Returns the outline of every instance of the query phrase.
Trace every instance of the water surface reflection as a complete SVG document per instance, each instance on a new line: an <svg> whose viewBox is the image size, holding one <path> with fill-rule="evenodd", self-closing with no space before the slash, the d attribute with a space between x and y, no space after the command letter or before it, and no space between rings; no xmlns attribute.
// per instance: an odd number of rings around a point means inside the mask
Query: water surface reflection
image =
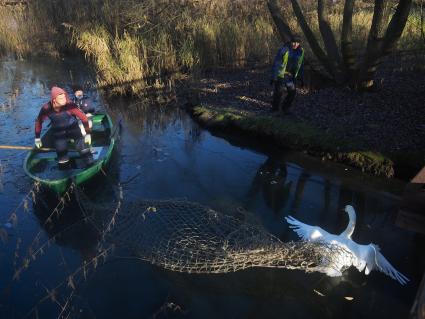
<svg viewBox="0 0 425 319"><path fill-rule="evenodd" d="M353 205L358 212L357 227L353 239L360 243L376 242L394 266L410 278L411 282L406 288L378 272L368 276L349 269L342 278L329 278L321 274L305 274L301 272L275 269L254 269L226 275L191 275L168 272L141 262L118 258L104 265L79 288L77 302L86 318L136 318L172 316L186 318L273 318L280 317L303 318L359 318L407 317L425 262L424 256L420 254L424 247L424 237L399 228L394 225L403 183L366 177L343 166L321 162L298 153L276 149L252 138L233 136L224 139L212 135L201 128L182 109L152 105L126 99L102 100L95 92L91 92L98 105L105 106L115 119L123 118L120 146L108 179L91 186L89 190L102 205L113 197L100 192L109 184L119 181L123 184L125 200L185 198L228 213L239 212L249 223L258 223L284 241L297 239L284 222L284 217L290 214L306 223L317 225L331 232L341 232L345 227L348 219L340 210L347 204ZM17 237L22 238L24 248L41 229L45 240L57 233L67 229L53 246L25 272L20 281L1 296L0 318L23 317L45 294L45 288L51 288L66 277L70 270L92 255L99 239L96 230L89 225L79 222L82 215L75 203L69 206L59 221L44 228L46 217L53 204L48 198L44 204L40 202L27 213L19 212L20 221L16 229L11 229L8 244L0 246L0 277L2 283L8 283L13 274L13 263ZM31 145L33 141L32 124L40 106L48 97L48 87L52 84L67 84L70 80L64 77L71 68L73 76L84 81L91 76L77 64L8 62L2 64L1 101L5 106L12 95L14 103L0 110L0 138L3 144ZM31 185L21 169L24 152L5 151L1 153L1 163L5 165L0 192L1 218L5 221ZM39 309L40 317L49 318L58 313L56 306L49 303Z"/></svg>

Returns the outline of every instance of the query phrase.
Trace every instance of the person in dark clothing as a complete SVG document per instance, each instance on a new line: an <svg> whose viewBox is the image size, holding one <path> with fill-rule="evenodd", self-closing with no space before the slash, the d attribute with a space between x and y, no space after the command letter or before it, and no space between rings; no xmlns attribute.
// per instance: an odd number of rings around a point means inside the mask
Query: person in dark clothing
<svg viewBox="0 0 425 319"><path fill-rule="evenodd" d="M300 46L301 39L297 36L292 37L290 42L286 43L283 47L279 49L273 64L271 84L274 85L274 89L272 107L272 111L276 112L280 111L287 112L295 97L296 93L296 79L302 75L304 58L304 49ZM286 89L287 93L285 100L283 97Z"/></svg>
<svg viewBox="0 0 425 319"><path fill-rule="evenodd" d="M91 145L91 139L89 123L85 114L79 109L77 105L69 100L68 96L64 90L58 87L53 87L51 91L51 100L42 106L38 116L35 122L35 144L36 148L42 148L42 142L40 136L43 122L48 118L51 123L51 128L54 141L54 146L57 152L59 167L64 168L68 165L69 161L67 145L69 139L73 139L76 149L79 152L87 167L93 163L93 159L89 145ZM86 134L84 136L80 129L78 119L83 123Z"/></svg>
<svg viewBox="0 0 425 319"><path fill-rule="evenodd" d="M86 114L95 112L95 107L91 104L90 100L87 95L85 95L83 91L83 87L79 85L74 85L72 89L73 89L74 95L73 102Z"/></svg>

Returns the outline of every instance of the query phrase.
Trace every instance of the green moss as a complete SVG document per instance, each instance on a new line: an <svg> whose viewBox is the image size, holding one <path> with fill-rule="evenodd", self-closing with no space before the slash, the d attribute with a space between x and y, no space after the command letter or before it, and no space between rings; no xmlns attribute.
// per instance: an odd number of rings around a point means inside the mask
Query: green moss
<svg viewBox="0 0 425 319"><path fill-rule="evenodd" d="M337 137L292 118L282 118L271 116L258 116L244 113L233 109L227 108L219 109L202 106L197 106L191 110L194 117L200 122L210 128L227 129L235 129L249 135L265 138L280 146L289 147L293 149L306 151L310 154L326 159L344 163L358 168L367 173L380 176L394 177L394 162L388 157L376 151L364 151L356 141L348 141Z"/></svg>
<svg viewBox="0 0 425 319"><path fill-rule="evenodd" d="M339 156L344 162L356 167L360 168L362 171L381 176L392 177L394 176L394 162L390 159L378 152L368 151L353 151L345 153L339 154Z"/></svg>

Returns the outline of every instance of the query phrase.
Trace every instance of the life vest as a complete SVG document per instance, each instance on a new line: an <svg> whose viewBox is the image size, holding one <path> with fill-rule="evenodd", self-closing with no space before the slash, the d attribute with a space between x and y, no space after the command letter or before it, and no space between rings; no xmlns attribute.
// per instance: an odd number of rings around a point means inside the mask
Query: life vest
<svg viewBox="0 0 425 319"><path fill-rule="evenodd" d="M304 57L304 50L305 49L301 48L294 50L287 48L285 53L283 54L282 58L282 62L278 69L278 71L277 76L280 78L284 78L286 74L287 75L292 73L288 72L287 73L287 68L288 64L290 51L292 50L293 54L295 54L294 59L296 59L295 74L291 74L296 78L297 77L302 65Z"/></svg>
<svg viewBox="0 0 425 319"><path fill-rule="evenodd" d="M58 112L54 111L50 103L50 106L52 109L47 115L51 122L51 126L53 130L58 131L63 131L78 125L78 121L75 116L68 112L67 107L68 106L64 106L61 111Z"/></svg>

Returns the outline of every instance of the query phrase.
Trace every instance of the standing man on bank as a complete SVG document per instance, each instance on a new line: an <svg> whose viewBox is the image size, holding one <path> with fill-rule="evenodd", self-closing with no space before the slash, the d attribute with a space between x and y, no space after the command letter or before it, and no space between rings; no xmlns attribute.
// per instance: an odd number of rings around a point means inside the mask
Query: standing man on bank
<svg viewBox="0 0 425 319"><path fill-rule="evenodd" d="M295 97L296 93L296 79L302 75L304 56L304 50L301 46L301 38L298 36L293 36L289 42L283 45L278 51L273 64L271 84L274 86L273 100L272 105L272 112L287 112ZM285 88L287 92L287 96L283 99Z"/></svg>

